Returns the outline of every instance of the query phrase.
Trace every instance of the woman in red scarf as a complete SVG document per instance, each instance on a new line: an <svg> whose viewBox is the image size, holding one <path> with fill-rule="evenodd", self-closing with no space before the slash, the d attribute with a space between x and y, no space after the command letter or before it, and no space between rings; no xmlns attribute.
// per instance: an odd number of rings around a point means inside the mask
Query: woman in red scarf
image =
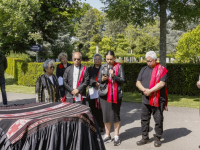
<svg viewBox="0 0 200 150"><path fill-rule="evenodd" d="M120 121L120 109L122 98L122 88L121 90L122 85L125 81L124 71L122 65L118 63L115 62L115 56L113 51L108 51L106 54L106 61L107 63L102 65L100 70L99 72L98 83L100 83L100 90L102 86L103 87L107 86L107 92L102 92L105 94L100 95L100 99L101 107L103 115L103 121L105 125L105 130L104 143L107 143L112 141L110 136L111 124L112 122L114 125L115 136L114 139L114 146L116 146L120 145L119 135Z"/></svg>

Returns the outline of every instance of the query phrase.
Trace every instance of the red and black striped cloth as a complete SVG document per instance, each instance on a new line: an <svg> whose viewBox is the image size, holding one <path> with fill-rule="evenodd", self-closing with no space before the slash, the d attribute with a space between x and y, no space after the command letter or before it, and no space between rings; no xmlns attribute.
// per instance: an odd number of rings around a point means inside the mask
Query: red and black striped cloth
<svg viewBox="0 0 200 150"><path fill-rule="evenodd" d="M25 136L28 136L36 132L40 129L51 125L60 122L70 121L77 120L77 119L83 123L90 128L91 132L96 133L97 131L95 125L94 119L90 111L89 107L82 105L74 103L34 103L30 104L16 106L4 107L0 107L0 127L4 132L9 140L13 144L20 140Z"/></svg>

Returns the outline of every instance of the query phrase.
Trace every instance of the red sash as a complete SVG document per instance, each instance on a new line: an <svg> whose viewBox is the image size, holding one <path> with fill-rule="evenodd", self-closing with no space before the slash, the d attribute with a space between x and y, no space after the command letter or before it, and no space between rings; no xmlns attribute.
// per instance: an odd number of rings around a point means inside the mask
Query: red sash
<svg viewBox="0 0 200 150"><path fill-rule="evenodd" d="M95 108L101 109L100 108L100 100L101 99L97 98L95 100ZM96 82L98 80L99 72L98 73L96 77Z"/></svg>
<svg viewBox="0 0 200 150"><path fill-rule="evenodd" d="M81 75L77 84L77 88L78 86L79 88L80 82L81 84L84 77L84 73L86 69L86 66L84 66L82 71ZM82 92L81 94L81 101L83 101ZM75 98L74 99L75 101Z"/></svg>
<svg viewBox="0 0 200 150"><path fill-rule="evenodd" d="M117 89L118 91L117 87L117 83L115 80L113 84L112 81L112 80L110 76L109 75L108 82L108 87L107 102L113 103L112 102L116 104L117 104L117 96L118 92ZM113 69L115 66L115 75L117 76L118 75L119 67L120 63L116 63L116 61L113 66ZM112 88L114 84L114 90L112 93Z"/></svg>
<svg viewBox="0 0 200 150"><path fill-rule="evenodd" d="M154 68L151 76L151 80L150 82L149 89L153 88L156 84L160 82L160 80L168 71L167 69L158 63ZM149 102L151 106L159 107L159 106L160 90L157 91L151 94L153 95L149 96ZM166 107L168 102L167 90L167 86L166 89L166 105L165 103Z"/></svg>

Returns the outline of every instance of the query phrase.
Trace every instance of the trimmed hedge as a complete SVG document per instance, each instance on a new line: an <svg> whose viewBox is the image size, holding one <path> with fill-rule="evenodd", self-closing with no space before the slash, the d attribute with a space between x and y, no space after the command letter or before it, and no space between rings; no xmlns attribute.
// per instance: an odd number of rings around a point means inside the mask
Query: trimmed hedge
<svg viewBox="0 0 200 150"><path fill-rule="evenodd" d="M169 64L171 63L167 64L168 74L167 87L168 85L168 93L172 94L187 95L199 95L199 90L196 86L196 82L199 78L200 64ZM43 63L39 63L31 62L33 63L28 63L22 60L23 59L8 58L8 68L6 71L7 73L13 75L19 85L31 86L35 86L37 79L40 75L44 74L42 66ZM126 79L125 83L123 87L124 92L131 92L138 91L138 90L135 84L139 73L142 67L143 67L147 64L145 63L125 63L121 64L123 65L125 73L125 79ZM93 66L93 62L82 62L82 64L88 66L86 67ZM57 62L54 64L56 65L59 63ZM71 63L73 62L68 62Z"/></svg>

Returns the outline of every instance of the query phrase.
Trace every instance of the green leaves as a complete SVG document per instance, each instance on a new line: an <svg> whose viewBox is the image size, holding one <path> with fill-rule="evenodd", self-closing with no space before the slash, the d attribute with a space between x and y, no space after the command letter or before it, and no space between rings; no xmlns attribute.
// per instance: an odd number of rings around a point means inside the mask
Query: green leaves
<svg viewBox="0 0 200 150"><path fill-rule="evenodd" d="M200 46L199 48L200 42L200 26L199 24L196 28L191 31L189 31L186 33L184 33L178 43L177 47L177 51L176 56L175 56L178 61L178 62L187 63L185 62L199 63L200 61Z"/></svg>

